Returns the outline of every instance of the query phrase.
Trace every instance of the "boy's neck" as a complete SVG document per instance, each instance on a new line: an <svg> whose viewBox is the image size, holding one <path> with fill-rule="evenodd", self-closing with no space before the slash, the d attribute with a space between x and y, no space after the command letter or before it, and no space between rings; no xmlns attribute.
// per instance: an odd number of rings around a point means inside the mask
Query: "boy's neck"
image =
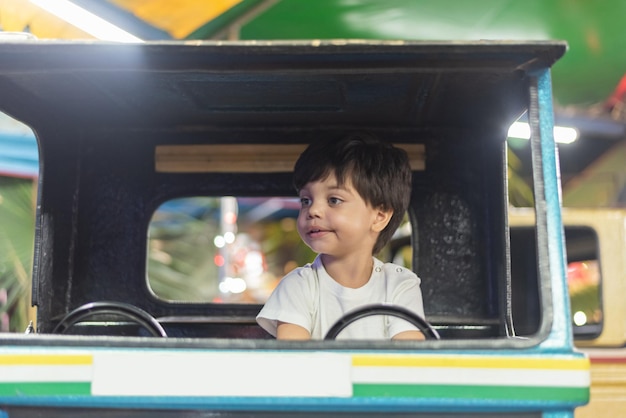
<svg viewBox="0 0 626 418"><path fill-rule="evenodd" d="M367 284L372 274L374 263L373 255L353 255L348 257L338 258L321 253L320 257L325 269L329 276L339 284L348 288L359 288Z"/></svg>

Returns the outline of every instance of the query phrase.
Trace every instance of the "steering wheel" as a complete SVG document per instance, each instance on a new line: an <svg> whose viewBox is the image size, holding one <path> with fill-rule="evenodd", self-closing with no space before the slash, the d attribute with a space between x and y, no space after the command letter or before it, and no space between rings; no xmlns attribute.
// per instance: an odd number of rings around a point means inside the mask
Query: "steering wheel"
<svg viewBox="0 0 626 418"><path fill-rule="evenodd" d="M440 340L440 334L423 318L411 311L401 306L388 304L373 304L360 307L347 313L334 324L329 330L323 340L334 340L340 332L355 321L365 317L377 315L387 315L401 318L414 325L425 335L426 339L433 339Z"/></svg>
<svg viewBox="0 0 626 418"><path fill-rule="evenodd" d="M112 301L100 301L85 304L73 310L64 316L51 333L58 333L63 334L67 329L91 316L102 314L112 314L122 316L138 324L148 331L152 336L159 337L167 337L167 333L159 322L147 312L133 305L127 303Z"/></svg>

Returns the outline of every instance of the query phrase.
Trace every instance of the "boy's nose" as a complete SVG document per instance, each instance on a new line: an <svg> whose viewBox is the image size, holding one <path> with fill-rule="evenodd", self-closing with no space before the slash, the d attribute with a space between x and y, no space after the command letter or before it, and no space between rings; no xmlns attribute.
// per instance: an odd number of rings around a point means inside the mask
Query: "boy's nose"
<svg viewBox="0 0 626 418"><path fill-rule="evenodd" d="M312 218L319 217L321 213L321 209L319 204L313 203L312 202L308 209L308 213L307 214L308 218Z"/></svg>

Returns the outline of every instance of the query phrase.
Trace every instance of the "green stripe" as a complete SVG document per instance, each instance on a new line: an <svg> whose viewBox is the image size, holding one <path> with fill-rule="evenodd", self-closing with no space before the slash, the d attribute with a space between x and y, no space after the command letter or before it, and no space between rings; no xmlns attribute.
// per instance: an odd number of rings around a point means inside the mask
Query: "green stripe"
<svg viewBox="0 0 626 418"><path fill-rule="evenodd" d="M353 384L353 397L393 397L426 398L474 399L521 400L589 402L589 388L567 387L487 386L445 385L391 384L387 385L377 384Z"/></svg>
<svg viewBox="0 0 626 418"><path fill-rule="evenodd" d="M8 383L0 383L0 396L31 396L36 395L40 396L59 395L91 395L91 382L10 382Z"/></svg>

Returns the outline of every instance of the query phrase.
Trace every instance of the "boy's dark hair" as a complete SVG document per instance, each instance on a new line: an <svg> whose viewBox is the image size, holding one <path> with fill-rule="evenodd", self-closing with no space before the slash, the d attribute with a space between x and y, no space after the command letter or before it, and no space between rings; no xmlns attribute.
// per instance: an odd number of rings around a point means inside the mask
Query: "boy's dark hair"
<svg viewBox="0 0 626 418"><path fill-rule="evenodd" d="M412 175L407 152L381 140L371 134L363 133L355 133L339 139L333 138L328 140L311 143L300 156L295 165L293 183L298 193L308 182L324 180L332 171L341 187L348 177L357 191L364 200L374 208L381 207L385 210L393 210L393 214L386 228L382 230L373 249L373 254L377 254L389 241L401 222L408 207L410 199Z"/></svg>

